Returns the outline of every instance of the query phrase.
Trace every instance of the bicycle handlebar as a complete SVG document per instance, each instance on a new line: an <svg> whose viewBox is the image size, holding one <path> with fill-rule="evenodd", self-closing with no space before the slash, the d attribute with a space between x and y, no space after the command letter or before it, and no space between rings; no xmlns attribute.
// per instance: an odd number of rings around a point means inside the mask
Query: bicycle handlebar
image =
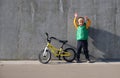
<svg viewBox="0 0 120 78"><path fill-rule="evenodd" d="M50 41L49 36L49 35L46 31L45 33L47 37L47 41Z"/></svg>
<svg viewBox="0 0 120 78"><path fill-rule="evenodd" d="M51 41L53 39L58 40L60 40L54 37L49 37L49 34L47 32L45 33L47 37L47 41Z"/></svg>
<svg viewBox="0 0 120 78"><path fill-rule="evenodd" d="M61 40L54 37L49 37L49 34L47 32L45 33L47 37L47 41L50 42L51 42L52 39L56 40L62 43L66 43L68 41L66 40Z"/></svg>

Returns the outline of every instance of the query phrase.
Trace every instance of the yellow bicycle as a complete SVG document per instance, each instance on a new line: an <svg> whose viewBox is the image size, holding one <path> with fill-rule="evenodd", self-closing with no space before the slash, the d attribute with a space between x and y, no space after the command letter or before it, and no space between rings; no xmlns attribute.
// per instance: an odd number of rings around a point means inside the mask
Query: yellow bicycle
<svg viewBox="0 0 120 78"><path fill-rule="evenodd" d="M47 44L45 48L39 53L39 61L44 64L47 64L51 59L51 53L60 60L62 56L64 60L68 62L72 62L75 58L76 54L75 50L73 48L69 48L63 49L63 46L69 41L65 40L60 40L54 37L49 37L49 35L50 34L46 33L47 39L46 37L47 43ZM51 44L51 40L53 39L58 40L61 44L62 42L62 46L59 48L57 48Z"/></svg>

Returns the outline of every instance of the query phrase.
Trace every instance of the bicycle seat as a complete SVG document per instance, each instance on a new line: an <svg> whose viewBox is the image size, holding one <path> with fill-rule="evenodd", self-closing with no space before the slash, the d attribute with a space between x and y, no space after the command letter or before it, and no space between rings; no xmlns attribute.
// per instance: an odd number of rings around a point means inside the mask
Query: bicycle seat
<svg viewBox="0 0 120 78"><path fill-rule="evenodd" d="M65 40L59 40L59 42L60 42L64 44L65 44L69 41Z"/></svg>

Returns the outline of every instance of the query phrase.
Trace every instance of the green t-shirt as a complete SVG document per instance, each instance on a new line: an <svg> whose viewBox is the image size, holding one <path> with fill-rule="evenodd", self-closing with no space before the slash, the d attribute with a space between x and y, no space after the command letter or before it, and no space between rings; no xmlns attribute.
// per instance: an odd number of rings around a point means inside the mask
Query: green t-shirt
<svg viewBox="0 0 120 78"><path fill-rule="evenodd" d="M88 38L88 29L86 28L86 24L82 25L84 26L78 26L76 35L76 39L79 40L87 40Z"/></svg>

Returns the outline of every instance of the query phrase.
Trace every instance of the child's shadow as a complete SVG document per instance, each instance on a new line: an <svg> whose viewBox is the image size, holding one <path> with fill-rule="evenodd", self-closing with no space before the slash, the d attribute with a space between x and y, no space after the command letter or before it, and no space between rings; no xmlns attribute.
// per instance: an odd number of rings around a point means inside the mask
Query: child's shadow
<svg viewBox="0 0 120 78"><path fill-rule="evenodd" d="M95 53L98 57L100 59L105 61L106 60L112 60L110 59L115 60L120 60L119 55L120 57L120 36L116 35L116 31L113 32L115 33L107 32L110 30L107 31L99 29L91 28L89 30L89 35L92 40L92 45L98 50L93 50L97 52Z"/></svg>

